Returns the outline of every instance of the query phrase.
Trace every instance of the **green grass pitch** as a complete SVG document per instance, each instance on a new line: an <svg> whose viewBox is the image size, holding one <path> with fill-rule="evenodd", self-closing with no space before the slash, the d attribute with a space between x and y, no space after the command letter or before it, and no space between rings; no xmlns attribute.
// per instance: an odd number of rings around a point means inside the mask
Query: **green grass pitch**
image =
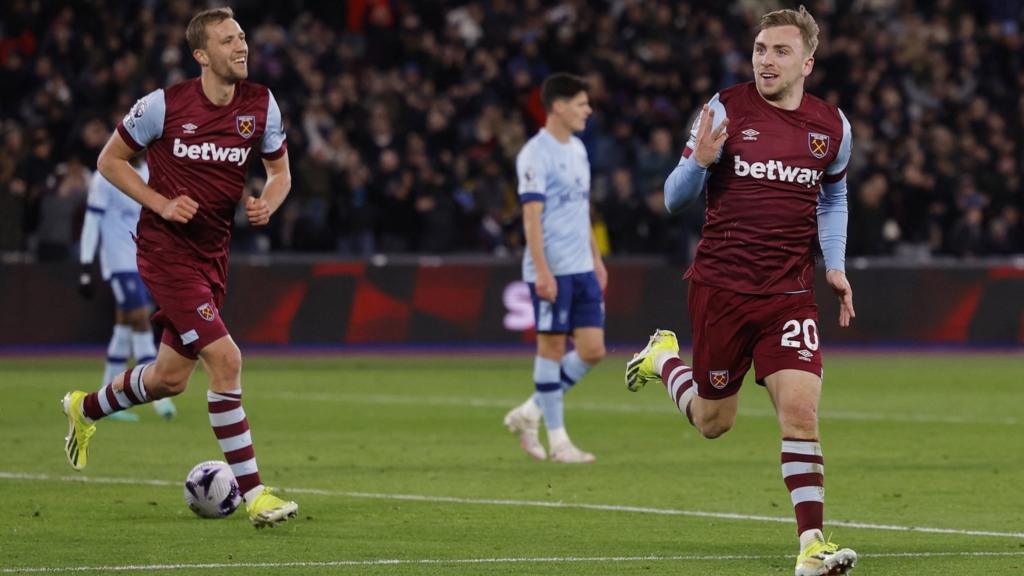
<svg viewBox="0 0 1024 576"><path fill-rule="evenodd" d="M779 434L766 393L747 378L736 428L716 441L700 439L659 388L629 394L622 384L623 355L611 356L566 398L567 424L576 444L598 455L595 465L571 466L531 461L501 424L503 413L530 394L531 356L444 355L440 356L300 357L250 356L244 369L245 404L264 481L300 503L299 518L275 529L255 531L240 512L224 520L199 520L183 505L181 481L195 462L222 458L206 417L205 375L198 370L187 393L178 398L179 419L164 423L147 406L137 410L139 423L100 422L85 473L72 472L61 451L66 425L57 402L68 388L96 389L102 359L64 358L0 359L0 573L123 573L212 574L652 574L705 575L792 574L796 531L779 468ZM821 432L826 461L826 531L862 555L855 575L1024 574L1024 362L1020 355L908 354L827 354Z"/></svg>

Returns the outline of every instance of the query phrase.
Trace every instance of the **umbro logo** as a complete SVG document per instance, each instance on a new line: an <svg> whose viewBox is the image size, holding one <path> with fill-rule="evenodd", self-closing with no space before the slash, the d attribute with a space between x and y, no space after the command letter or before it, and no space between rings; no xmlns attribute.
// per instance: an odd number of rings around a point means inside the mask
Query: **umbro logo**
<svg viewBox="0 0 1024 576"><path fill-rule="evenodd" d="M757 141L759 132L751 128L752 129L747 129L741 132L744 141Z"/></svg>
<svg viewBox="0 0 1024 576"><path fill-rule="evenodd" d="M185 134L194 134L198 127L194 124L190 123L187 123L181 126Z"/></svg>
<svg viewBox="0 0 1024 576"><path fill-rule="evenodd" d="M812 361L813 353L807 350L798 350L798 359L803 361L810 362Z"/></svg>

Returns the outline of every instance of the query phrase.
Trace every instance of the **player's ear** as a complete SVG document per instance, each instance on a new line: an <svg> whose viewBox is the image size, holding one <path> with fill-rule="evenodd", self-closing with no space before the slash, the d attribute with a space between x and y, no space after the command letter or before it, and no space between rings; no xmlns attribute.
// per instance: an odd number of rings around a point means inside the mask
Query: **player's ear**
<svg viewBox="0 0 1024 576"><path fill-rule="evenodd" d="M203 49L195 49L193 52L193 56L196 61L203 67L209 66L209 60L208 56Z"/></svg>
<svg viewBox="0 0 1024 576"><path fill-rule="evenodd" d="M813 70L815 60L813 55L805 60L802 71L802 75L805 77L809 76Z"/></svg>
<svg viewBox="0 0 1024 576"><path fill-rule="evenodd" d="M563 99L559 98L555 98L551 104L551 108L548 113L548 115L557 115L562 113L565 103Z"/></svg>

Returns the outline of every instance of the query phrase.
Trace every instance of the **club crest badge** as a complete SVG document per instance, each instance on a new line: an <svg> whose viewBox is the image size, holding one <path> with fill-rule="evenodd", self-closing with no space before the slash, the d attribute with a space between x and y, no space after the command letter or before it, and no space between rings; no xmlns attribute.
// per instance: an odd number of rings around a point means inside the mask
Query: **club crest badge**
<svg viewBox="0 0 1024 576"><path fill-rule="evenodd" d="M709 381L712 386L717 389L724 389L729 381L729 370L713 370L709 372Z"/></svg>
<svg viewBox="0 0 1024 576"><path fill-rule="evenodd" d="M239 135L247 139L251 137L255 130L255 115L244 115L242 116L236 116L236 128Z"/></svg>
<svg viewBox="0 0 1024 576"><path fill-rule="evenodd" d="M809 148L812 155L817 159L821 159L825 157L828 151L830 139L828 135L819 133L809 132L808 137Z"/></svg>
<svg viewBox="0 0 1024 576"><path fill-rule="evenodd" d="M215 319L215 311L211 304L207 303L204 303L198 306L196 310L200 317L204 320L211 322Z"/></svg>

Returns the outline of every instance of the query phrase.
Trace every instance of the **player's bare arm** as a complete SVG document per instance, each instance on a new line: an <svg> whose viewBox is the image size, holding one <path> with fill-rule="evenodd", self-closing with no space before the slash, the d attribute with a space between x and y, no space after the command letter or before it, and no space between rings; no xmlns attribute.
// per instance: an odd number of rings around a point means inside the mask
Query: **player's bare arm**
<svg viewBox="0 0 1024 576"><path fill-rule="evenodd" d="M264 159L263 162L268 178L260 197L248 197L246 204L246 210L248 219L251 225L256 226L267 225L272 214L282 205L290 190L291 182L288 154L286 153L279 158L272 160Z"/></svg>
<svg viewBox="0 0 1024 576"><path fill-rule="evenodd" d="M699 165L704 168L709 167L718 157L728 136L727 130L729 119L723 120L717 127L713 128L715 111L706 103L702 109L693 155Z"/></svg>
<svg viewBox="0 0 1024 576"><path fill-rule="evenodd" d="M840 327L849 327L851 319L855 318L855 313L853 305L853 293L852 288L844 272L839 270L828 270L826 273L826 280L838 298L840 307L839 320Z"/></svg>
<svg viewBox="0 0 1024 576"><path fill-rule="evenodd" d="M591 250L593 255L594 265L594 271L599 285L602 292L606 290L608 279L608 274L606 266L605 266L595 237L592 232L591 237Z"/></svg>
<svg viewBox="0 0 1024 576"><path fill-rule="evenodd" d="M97 162L97 166L102 175L119 189L148 209L158 214L165 220L180 223L187 223L194 217L199 207L198 203L185 194L172 199L168 199L147 185L131 165L130 160L135 154L134 150L125 142L119 133L115 131L101 152Z"/></svg>
<svg viewBox="0 0 1024 576"><path fill-rule="evenodd" d="M557 284L548 266L544 251L544 244L543 231L541 223L541 216L544 206L542 202L528 202L523 205L523 212L524 228L527 246L533 260L537 276L535 284L538 296L543 300L554 302L557 296Z"/></svg>

